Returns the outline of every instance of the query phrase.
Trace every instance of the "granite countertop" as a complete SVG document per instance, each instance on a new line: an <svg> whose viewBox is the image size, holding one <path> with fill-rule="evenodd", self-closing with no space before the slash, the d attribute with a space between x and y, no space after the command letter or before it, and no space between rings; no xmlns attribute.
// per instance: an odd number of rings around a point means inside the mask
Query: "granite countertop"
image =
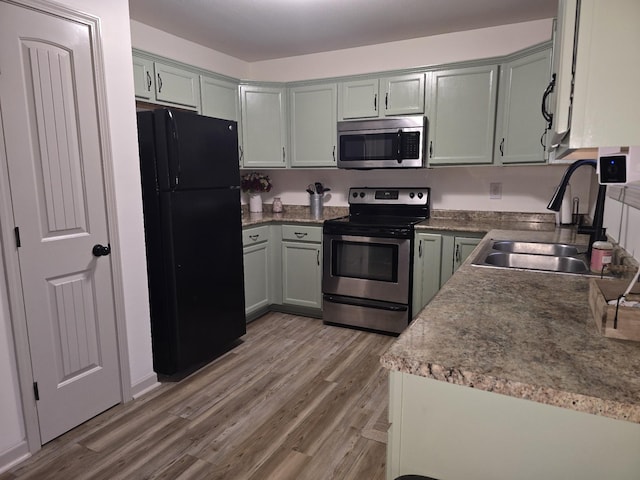
<svg viewBox="0 0 640 480"><path fill-rule="evenodd" d="M323 225L324 220L348 215L348 207L324 207L322 217L318 218L311 216L309 206L289 205L284 206L283 213L271 213L271 205L264 205L264 213L250 213L246 205L244 205L242 211L242 227L274 222L287 223L303 223Z"/></svg>
<svg viewBox="0 0 640 480"><path fill-rule="evenodd" d="M382 365L389 369L597 415L640 423L640 343L606 338L598 334L588 303L588 277L582 276L472 266L473 253L381 358ZM555 228L538 231L534 230L490 230L478 247L477 252L492 239L505 239L581 243L585 244L588 236L574 234L576 230ZM429 222L428 228L435 229L440 224Z"/></svg>

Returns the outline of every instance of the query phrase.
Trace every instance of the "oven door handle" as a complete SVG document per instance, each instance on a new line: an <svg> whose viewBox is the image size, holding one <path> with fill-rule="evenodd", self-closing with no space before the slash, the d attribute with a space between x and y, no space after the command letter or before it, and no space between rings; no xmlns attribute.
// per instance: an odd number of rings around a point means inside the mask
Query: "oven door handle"
<svg viewBox="0 0 640 480"><path fill-rule="evenodd" d="M338 304L343 304L355 306L373 308L396 312L405 311L409 310L407 305L391 303L373 300L361 299L324 294L324 299L325 301Z"/></svg>

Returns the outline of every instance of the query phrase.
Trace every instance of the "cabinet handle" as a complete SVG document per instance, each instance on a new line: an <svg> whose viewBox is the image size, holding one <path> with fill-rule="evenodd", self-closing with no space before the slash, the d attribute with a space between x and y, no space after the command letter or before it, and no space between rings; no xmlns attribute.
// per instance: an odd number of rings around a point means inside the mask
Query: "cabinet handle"
<svg viewBox="0 0 640 480"><path fill-rule="evenodd" d="M429 144L429 158L432 158L433 156L433 141L431 140Z"/></svg>
<svg viewBox="0 0 640 480"><path fill-rule="evenodd" d="M385 110L388 110L388 92L386 92L385 95Z"/></svg>
<svg viewBox="0 0 640 480"><path fill-rule="evenodd" d="M320 263L320 257L319 259L320 252L321 251L317 250L317 264L319 267Z"/></svg>
<svg viewBox="0 0 640 480"><path fill-rule="evenodd" d="M259 235L249 235L249 238L254 241L256 241L259 237Z"/></svg>
<svg viewBox="0 0 640 480"><path fill-rule="evenodd" d="M456 263L461 263L461 257L460 246L459 243L456 247L455 255Z"/></svg>
<svg viewBox="0 0 640 480"><path fill-rule="evenodd" d="M238 146L239 152L239 159L241 163L243 161L243 157L244 153L243 154L243 149L242 145L240 145Z"/></svg>
<svg viewBox="0 0 640 480"><path fill-rule="evenodd" d="M422 240L420 240L419 243L419 256L421 259L422 255Z"/></svg>
<svg viewBox="0 0 640 480"><path fill-rule="evenodd" d="M543 118L547 121L548 125L547 126L547 130L551 129L553 120L553 114L547 111L547 97L552 93L555 86L556 78L555 72L552 77L550 82L546 88L543 95L542 100L541 110Z"/></svg>
<svg viewBox="0 0 640 480"><path fill-rule="evenodd" d="M333 153L332 151L333 159L334 163L336 160L336 147L334 144L333 149Z"/></svg>
<svg viewBox="0 0 640 480"><path fill-rule="evenodd" d="M282 158L284 164L286 158L285 153L285 147L282 147L282 153L283 151Z"/></svg>
<svg viewBox="0 0 640 480"><path fill-rule="evenodd" d="M374 111L377 111L377 94L374 94Z"/></svg>
<svg viewBox="0 0 640 480"><path fill-rule="evenodd" d="M294 235L298 238L300 239L305 237L308 234L305 232L294 232Z"/></svg>
<svg viewBox="0 0 640 480"><path fill-rule="evenodd" d="M163 85L161 77L159 73L157 74L158 84L158 93L161 93L162 87Z"/></svg>
<svg viewBox="0 0 640 480"><path fill-rule="evenodd" d="M147 88L149 92L151 91L152 79L152 78L149 72L147 70L146 74L147 80Z"/></svg>
<svg viewBox="0 0 640 480"><path fill-rule="evenodd" d="M504 144L505 140L503 137L502 139L499 147L501 156L504 156Z"/></svg>

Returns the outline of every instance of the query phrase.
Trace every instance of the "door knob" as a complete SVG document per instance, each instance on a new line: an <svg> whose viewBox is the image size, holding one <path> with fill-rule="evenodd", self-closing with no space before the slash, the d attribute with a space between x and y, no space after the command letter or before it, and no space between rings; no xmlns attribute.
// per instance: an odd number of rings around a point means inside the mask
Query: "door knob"
<svg viewBox="0 0 640 480"><path fill-rule="evenodd" d="M110 243L106 246L100 245L101 244L97 244L93 246L92 250L92 254L97 257L109 255L111 250L110 247Z"/></svg>

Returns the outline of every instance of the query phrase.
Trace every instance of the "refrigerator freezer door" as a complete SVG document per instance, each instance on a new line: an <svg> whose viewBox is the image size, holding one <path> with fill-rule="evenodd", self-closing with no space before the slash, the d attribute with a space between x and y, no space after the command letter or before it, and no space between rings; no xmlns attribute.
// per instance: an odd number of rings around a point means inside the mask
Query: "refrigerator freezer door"
<svg viewBox="0 0 640 480"><path fill-rule="evenodd" d="M159 258L149 258L149 262L161 262L164 275L154 278L157 282L150 290L152 310L152 325L155 369L159 373L170 375L211 360L223 349L246 332L244 299L241 226L239 190L220 189L167 192L160 192L160 207L162 219L161 235L154 241L163 245L155 251Z"/></svg>
<svg viewBox="0 0 640 480"><path fill-rule="evenodd" d="M157 165L159 186L161 190L183 190L207 188L220 188L239 187L239 168L237 122L202 116L192 113L168 109L154 110Z"/></svg>

